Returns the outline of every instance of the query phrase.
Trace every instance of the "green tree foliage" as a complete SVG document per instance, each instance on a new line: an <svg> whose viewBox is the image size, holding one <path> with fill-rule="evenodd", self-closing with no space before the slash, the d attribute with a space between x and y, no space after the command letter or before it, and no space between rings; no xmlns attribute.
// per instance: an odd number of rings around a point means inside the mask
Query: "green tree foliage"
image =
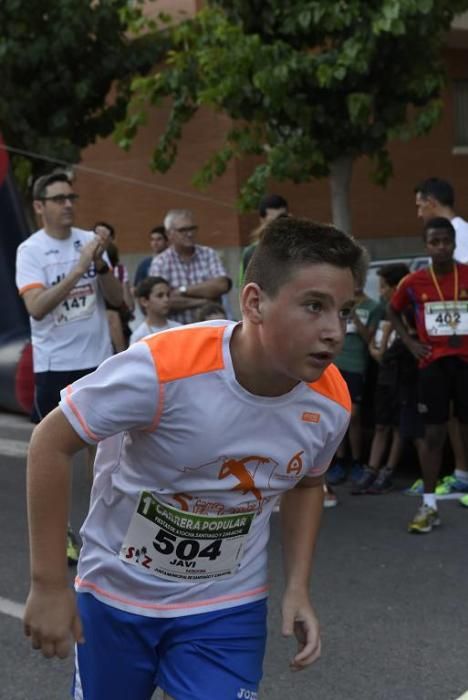
<svg viewBox="0 0 468 700"><path fill-rule="evenodd" d="M163 173L174 163L182 127L203 104L230 116L234 120L222 148L211 156L195 180L200 185L207 185L224 172L230 160L250 153L262 158L241 192L241 205L245 208L255 205L269 178L299 182L330 175L335 179L338 207L342 209L353 161L364 153L373 160L375 180L384 184L392 172L386 143L394 137L407 138L428 132L441 114L440 97L445 78L441 52L454 15L468 8L468 0L288 0L213 0L198 15L172 28L172 48L162 69L152 76L134 81L135 92L128 119L117 131L122 146L129 147L148 104L159 105L164 98L172 98L172 108L165 131L154 150L152 166Z"/></svg>
<svg viewBox="0 0 468 700"><path fill-rule="evenodd" d="M117 122L125 116L131 80L136 74L148 72L168 47L161 35L157 39L146 31L139 40L132 39L128 32L129 25L140 18L138 5L129 9L128 0L0 0L0 130L7 145L15 149L42 154L47 157L72 163L80 161L80 151L99 138L111 134ZM34 176L51 167L50 163L34 159L17 158L13 157L17 172L21 172L23 181L30 173Z"/></svg>

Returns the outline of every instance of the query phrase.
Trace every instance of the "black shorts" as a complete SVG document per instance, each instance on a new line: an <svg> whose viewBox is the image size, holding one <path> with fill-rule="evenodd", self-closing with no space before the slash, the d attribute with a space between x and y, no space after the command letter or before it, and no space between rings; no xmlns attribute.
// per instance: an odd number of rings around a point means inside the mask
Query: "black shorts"
<svg viewBox="0 0 468 700"><path fill-rule="evenodd" d="M426 425L447 423L450 416L450 405L453 401L454 413L462 424L468 424L468 362L464 362L460 357L450 356L438 359L426 367L419 370L418 403L418 410Z"/></svg>
<svg viewBox="0 0 468 700"><path fill-rule="evenodd" d="M391 385L377 384L374 397L375 419L376 425L391 426L395 427L399 425L400 415L400 406L398 392L397 388Z"/></svg>
<svg viewBox="0 0 468 700"><path fill-rule="evenodd" d="M345 380L346 381L351 398L352 404L360 404L362 403L364 388L364 375L360 373L356 372L352 372L340 369L340 372Z"/></svg>
<svg viewBox="0 0 468 700"><path fill-rule="evenodd" d="M32 422L38 423L57 406L60 400L60 391L65 387L92 372L95 368L61 371L50 371L35 373L34 378L35 387L34 392L34 400L31 417Z"/></svg>

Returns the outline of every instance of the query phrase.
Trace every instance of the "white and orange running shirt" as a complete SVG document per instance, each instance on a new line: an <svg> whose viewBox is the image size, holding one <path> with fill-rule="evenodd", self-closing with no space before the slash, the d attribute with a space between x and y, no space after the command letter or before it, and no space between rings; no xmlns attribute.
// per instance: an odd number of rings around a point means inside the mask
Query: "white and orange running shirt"
<svg viewBox="0 0 468 700"><path fill-rule="evenodd" d="M34 372L76 370L96 367L113 353L103 296L100 291L94 263L70 291L67 298L41 320L30 319ZM16 282L20 295L33 288L49 288L61 281L78 263L81 250L95 236L94 232L72 228L69 237L64 240L51 237L42 229L32 235L18 247L16 266Z"/></svg>
<svg viewBox="0 0 468 700"><path fill-rule="evenodd" d="M77 591L89 592L102 601L123 610L154 617L173 617L236 606L267 596L267 544L269 536L269 518L279 495L295 486L302 477L324 474L348 426L350 401L346 385L336 367L329 365L319 381L309 385L300 383L286 395L271 397L252 395L235 380L229 343L235 323L221 320L175 328L146 338L103 363L96 371L63 390L60 408L82 440L99 444L89 513L81 531L83 542L76 583Z"/></svg>

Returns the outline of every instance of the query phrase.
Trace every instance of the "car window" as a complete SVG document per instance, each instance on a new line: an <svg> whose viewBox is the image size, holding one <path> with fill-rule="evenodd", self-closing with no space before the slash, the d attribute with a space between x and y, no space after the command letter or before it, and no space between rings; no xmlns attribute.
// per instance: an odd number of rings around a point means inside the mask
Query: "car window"
<svg viewBox="0 0 468 700"><path fill-rule="evenodd" d="M409 268L411 272L427 267L430 262L430 258L426 256L411 256L406 257L381 259L372 261L369 266L366 282L364 290L365 294L371 298L377 301L379 300L379 279L378 270L385 265L395 263L405 263Z"/></svg>

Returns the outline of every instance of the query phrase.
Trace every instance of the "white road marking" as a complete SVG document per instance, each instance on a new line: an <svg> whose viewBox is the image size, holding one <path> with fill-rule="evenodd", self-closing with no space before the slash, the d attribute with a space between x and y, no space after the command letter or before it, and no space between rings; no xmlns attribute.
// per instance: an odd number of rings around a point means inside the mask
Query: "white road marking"
<svg viewBox="0 0 468 700"><path fill-rule="evenodd" d="M23 427L29 429L31 432L34 427L30 420L27 416L23 415L6 413L0 413L0 427L8 427L21 428Z"/></svg>
<svg viewBox="0 0 468 700"><path fill-rule="evenodd" d="M0 597L0 613L2 613L18 619L23 619L24 609L24 605L18 603L4 598Z"/></svg>
<svg viewBox="0 0 468 700"><path fill-rule="evenodd" d="M28 442L25 441L15 440L4 438L0 438L0 455L7 457L19 457L24 458L27 456L28 446Z"/></svg>

